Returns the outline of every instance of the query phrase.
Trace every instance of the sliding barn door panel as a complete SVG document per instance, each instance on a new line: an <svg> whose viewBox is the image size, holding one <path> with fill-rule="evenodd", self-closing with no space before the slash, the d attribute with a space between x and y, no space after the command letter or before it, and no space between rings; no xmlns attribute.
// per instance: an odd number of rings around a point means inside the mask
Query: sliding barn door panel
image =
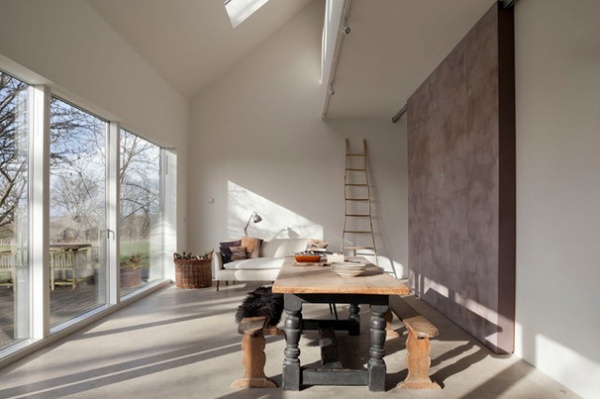
<svg viewBox="0 0 600 399"><path fill-rule="evenodd" d="M512 352L514 348L515 265L515 179L514 32L512 10L503 10L494 5L410 98L408 104L409 234L409 277L415 292L450 319L497 352Z"/></svg>

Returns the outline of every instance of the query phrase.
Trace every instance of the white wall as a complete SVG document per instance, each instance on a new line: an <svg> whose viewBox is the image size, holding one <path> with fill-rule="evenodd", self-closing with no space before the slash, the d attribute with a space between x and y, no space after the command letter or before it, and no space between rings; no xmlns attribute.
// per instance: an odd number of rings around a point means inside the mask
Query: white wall
<svg viewBox="0 0 600 399"><path fill-rule="evenodd" d="M377 223L375 230L382 233L376 237L379 252L405 266L407 257L406 134L406 123L392 124L389 119L321 120L323 98L320 84L321 38L324 11L322 2L313 2L241 62L203 92L192 105L191 116L189 191L189 250L198 251L217 247L218 242L241 237L243 227L253 210L258 210L264 221L249 227L248 234L269 239L287 227L301 233L317 225L322 227L323 238L331 243L329 247L339 252L343 222L343 184L345 153L344 138L353 138L352 145L358 145L363 137L367 139Z"/></svg>
<svg viewBox="0 0 600 399"><path fill-rule="evenodd" d="M600 3L596 0L581 0L566 2L559 0L526 0L516 5L517 177L517 353L544 372L586 398L600 398L600 268L599 264L600 210L600 26Z"/></svg>
<svg viewBox="0 0 600 399"><path fill-rule="evenodd" d="M189 103L169 85L108 26L84 1L66 0L3 0L0 9L0 67L33 84L48 84L54 92L105 118L120 121L124 127L160 145L171 148L177 153L178 177L178 240L185 242L186 227L184 223L186 206L185 183L186 148L187 142Z"/></svg>

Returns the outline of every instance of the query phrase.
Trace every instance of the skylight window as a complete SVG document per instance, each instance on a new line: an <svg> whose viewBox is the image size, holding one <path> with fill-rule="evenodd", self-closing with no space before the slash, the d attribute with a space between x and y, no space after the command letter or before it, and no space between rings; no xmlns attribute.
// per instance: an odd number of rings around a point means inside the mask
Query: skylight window
<svg viewBox="0 0 600 399"><path fill-rule="evenodd" d="M224 4L228 14L233 27L235 28L243 22L253 14L265 4L269 0L224 0Z"/></svg>

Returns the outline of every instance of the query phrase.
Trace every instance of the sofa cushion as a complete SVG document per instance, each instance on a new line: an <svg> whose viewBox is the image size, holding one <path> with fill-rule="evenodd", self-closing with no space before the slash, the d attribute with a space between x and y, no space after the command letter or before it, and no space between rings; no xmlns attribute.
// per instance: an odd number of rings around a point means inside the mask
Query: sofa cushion
<svg viewBox="0 0 600 399"><path fill-rule="evenodd" d="M240 246L241 244L241 240L235 240L237 241L222 242L219 244L219 248L221 255L222 263L225 264L231 261L231 251L230 247L233 246Z"/></svg>
<svg viewBox="0 0 600 399"><path fill-rule="evenodd" d="M229 248L231 252L231 260L233 261L237 260L246 259L248 258L247 250L245 246L230 246Z"/></svg>
<svg viewBox="0 0 600 399"><path fill-rule="evenodd" d="M276 258L289 256L293 256L295 253L305 251L307 247L307 239L303 238L290 238L286 239L274 239L270 241L266 241L262 243L261 250L261 257L272 257Z"/></svg>
<svg viewBox="0 0 600 399"><path fill-rule="evenodd" d="M246 259L233 261L223 265L225 269L230 270L248 270L271 269L278 269L282 267L285 258L274 258L270 257L268 258L264 258Z"/></svg>
<svg viewBox="0 0 600 399"><path fill-rule="evenodd" d="M253 237L241 237L241 246L246 247L247 254L248 254L247 258L258 258L260 254L260 248L263 240Z"/></svg>

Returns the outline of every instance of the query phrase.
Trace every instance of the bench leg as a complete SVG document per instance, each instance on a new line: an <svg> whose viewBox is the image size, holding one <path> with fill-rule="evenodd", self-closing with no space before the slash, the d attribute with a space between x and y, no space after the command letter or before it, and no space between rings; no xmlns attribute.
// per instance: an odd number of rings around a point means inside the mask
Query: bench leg
<svg viewBox="0 0 600 399"><path fill-rule="evenodd" d="M265 337L262 329L255 331L247 331L243 336L241 345L243 352L242 360L245 370L244 377L233 382L232 387L239 388L274 388L278 385L273 381L268 379L264 373L264 368L266 361L266 356L264 352L265 344Z"/></svg>
<svg viewBox="0 0 600 399"><path fill-rule="evenodd" d="M407 355L406 361L408 370L408 374L407 379L397 385L398 388L411 389L429 389L438 390L442 388L439 385L431 380L429 376L429 371L431 360L429 355L430 351L430 341L428 337L417 337L413 330L408 327L408 335L406 343Z"/></svg>
<svg viewBox="0 0 600 399"><path fill-rule="evenodd" d="M392 325L393 315L392 311L388 309L384 315L384 317L386 324L386 336L390 338L400 337L400 334L392 328Z"/></svg>

